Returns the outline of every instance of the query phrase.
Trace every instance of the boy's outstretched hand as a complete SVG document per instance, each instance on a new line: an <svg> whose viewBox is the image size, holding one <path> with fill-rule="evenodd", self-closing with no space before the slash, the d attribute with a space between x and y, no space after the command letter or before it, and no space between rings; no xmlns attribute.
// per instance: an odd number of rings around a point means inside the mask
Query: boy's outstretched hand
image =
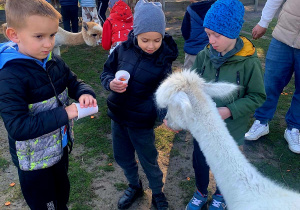
<svg viewBox="0 0 300 210"><path fill-rule="evenodd" d="M232 116L231 113L231 111L226 107L218 107L218 109L217 107L218 111L222 118L224 120Z"/></svg>
<svg viewBox="0 0 300 210"><path fill-rule="evenodd" d="M80 96L78 100L80 104L81 109L82 108L85 108L94 106L95 107L97 106L97 102L95 98L91 95L87 94L84 94Z"/></svg>
<svg viewBox="0 0 300 210"><path fill-rule="evenodd" d="M116 78L110 82L110 89L115 92L121 93L125 92L128 85L127 84L120 81L119 82Z"/></svg>
<svg viewBox="0 0 300 210"><path fill-rule="evenodd" d="M94 106L95 107L97 106L97 102L95 98L92 96L88 94L85 94L81 95L78 101L79 101L80 105L81 108L85 108ZM72 104L66 107L65 108L66 111L68 116L68 119L72 119L76 117L78 117L78 112L77 108L75 104Z"/></svg>

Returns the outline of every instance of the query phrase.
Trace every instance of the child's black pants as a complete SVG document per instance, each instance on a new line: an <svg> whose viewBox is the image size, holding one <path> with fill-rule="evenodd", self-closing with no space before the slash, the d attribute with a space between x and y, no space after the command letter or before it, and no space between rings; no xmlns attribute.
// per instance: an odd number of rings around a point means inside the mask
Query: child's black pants
<svg viewBox="0 0 300 210"><path fill-rule="evenodd" d="M69 148L65 147L63 156L61 160L56 164L51 167L43 169L32 171L23 171L18 168L19 179L23 195L29 207L33 210L63 210L68 209L66 205L69 199L70 185L67 173L68 171L68 149Z"/></svg>

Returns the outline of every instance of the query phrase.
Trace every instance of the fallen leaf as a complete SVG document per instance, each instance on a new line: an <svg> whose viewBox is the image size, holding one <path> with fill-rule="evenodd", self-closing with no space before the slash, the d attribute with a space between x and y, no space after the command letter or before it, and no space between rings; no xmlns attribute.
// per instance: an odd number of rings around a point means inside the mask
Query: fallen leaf
<svg viewBox="0 0 300 210"><path fill-rule="evenodd" d="M10 184L11 187L15 186L15 183L13 182L11 183Z"/></svg>
<svg viewBox="0 0 300 210"><path fill-rule="evenodd" d="M91 119L95 118L93 117L95 116L91 116Z"/></svg>
<svg viewBox="0 0 300 210"><path fill-rule="evenodd" d="M12 203L8 201L9 202L5 202L5 206L8 206Z"/></svg>

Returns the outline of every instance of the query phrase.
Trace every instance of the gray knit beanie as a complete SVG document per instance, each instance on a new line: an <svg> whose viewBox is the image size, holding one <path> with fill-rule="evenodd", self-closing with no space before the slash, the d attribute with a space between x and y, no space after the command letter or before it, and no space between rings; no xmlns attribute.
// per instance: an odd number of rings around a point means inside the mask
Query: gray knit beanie
<svg viewBox="0 0 300 210"><path fill-rule="evenodd" d="M166 24L165 20L165 16L162 10L162 6L160 2L149 2L146 0L139 0L136 5L134 10L134 14L133 29L134 35L138 35L142 33L151 32L156 32L161 33L163 38L164 37Z"/></svg>

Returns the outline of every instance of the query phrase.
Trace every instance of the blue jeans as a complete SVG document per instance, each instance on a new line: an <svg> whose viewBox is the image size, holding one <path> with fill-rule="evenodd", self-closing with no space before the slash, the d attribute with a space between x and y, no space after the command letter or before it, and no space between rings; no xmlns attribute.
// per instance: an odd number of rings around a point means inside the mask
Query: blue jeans
<svg viewBox="0 0 300 210"><path fill-rule="evenodd" d="M194 138L193 141L194 146L193 157L193 169L194 167L196 185L197 189L203 194L207 195L208 194L208 190L207 190L209 183L209 167L206 162L206 159L202 152L198 143ZM217 186L217 188L215 194L221 194Z"/></svg>
<svg viewBox="0 0 300 210"><path fill-rule="evenodd" d="M129 183L134 186L138 186L139 184L138 166L135 157L135 150L149 182L149 186L151 189L153 194L157 194L162 192L163 182L162 183L163 174L159 167L157 160L158 154L157 150L154 143L155 137L153 128L149 129L131 128L122 125L112 120L111 122L114 158L123 170L126 177Z"/></svg>
<svg viewBox="0 0 300 210"><path fill-rule="evenodd" d="M289 82L294 72L295 75L295 90L290 107L287 113L285 118L287 125L288 129L295 128L300 129L300 49L296 49L289 46L273 38L270 44L266 57L265 73L264 78L264 82L267 98L263 105L256 110L254 115L256 119L261 121L262 123L266 123L272 119L276 110L277 105L279 97L284 88Z"/></svg>

